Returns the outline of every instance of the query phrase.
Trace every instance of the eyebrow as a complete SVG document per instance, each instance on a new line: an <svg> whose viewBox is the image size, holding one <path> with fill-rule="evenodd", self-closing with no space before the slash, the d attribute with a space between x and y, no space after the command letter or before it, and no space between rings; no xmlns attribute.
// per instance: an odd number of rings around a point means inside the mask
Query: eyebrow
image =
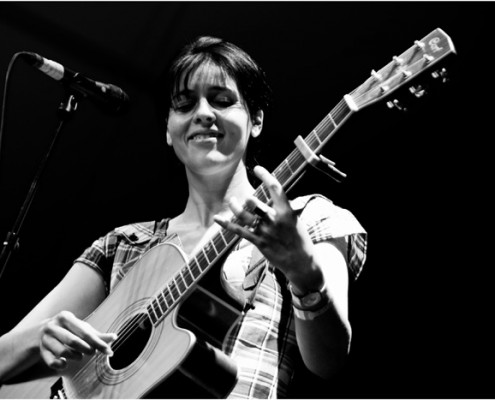
<svg viewBox="0 0 495 400"><path fill-rule="evenodd" d="M212 86L208 88L209 90L216 91L227 91L233 93L236 91L226 86L215 85L217 86ZM173 97L175 98L180 96L182 95L186 95L194 92L195 91L188 88L185 88L176 93Z"/></svg>

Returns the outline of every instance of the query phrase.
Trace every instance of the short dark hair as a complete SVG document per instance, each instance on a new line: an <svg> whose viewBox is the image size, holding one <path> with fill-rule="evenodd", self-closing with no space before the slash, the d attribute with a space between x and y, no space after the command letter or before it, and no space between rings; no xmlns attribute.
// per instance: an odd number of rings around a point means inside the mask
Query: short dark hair
<svg viewBox="0 0 495 400"><path fill-rule="evenodd" d="M157 105L160 108L158 112L166 123L174 94L178 92L182 76L186 84L191 75L204 63L211 62L218 67L234 80L252 118L260 110L267 111L270 106L272 95L271 89L268 85L264 71L244 50L231 43L219 38L208 36L200 36L185 46L172 63L166 74L162 76L160 86L165 89L166 96L161 96Z"/></svg>

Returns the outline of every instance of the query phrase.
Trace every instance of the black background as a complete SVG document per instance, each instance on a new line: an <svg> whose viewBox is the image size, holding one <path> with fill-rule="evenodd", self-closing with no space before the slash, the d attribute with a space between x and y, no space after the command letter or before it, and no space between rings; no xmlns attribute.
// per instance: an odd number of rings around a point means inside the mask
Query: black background
<svg viewBox="0 0 495 400"><path fill-rule="evenodd" d="M321 192L355 213L369 233L368 261L360 278L351 287L350 319L353 326L353 344L348 366L332 389L308 392L308 396L423 398L494 398L491 322L492 253L491 220L488 209L490 187L493 34L489 25L495 10L491 2L275 2L25 3L0 3L0 65L2 88L11 56L20 51L33 51L97 80L121 86L133 100L131 110L123 116L106 115L87 100L81 102L74 117L65 125L20 235L21 248L11 259L0 281L1 333L13 326L69 269L73 260L95 239L115 227L132 222L149 220L178 213L186 195L182 173L156 120L152 97L153 83L184 42L202 34L220 36L245 48L265 69L275 94L275 106L265 122L260 163L272 170L292 151L294 137L305 136L343 97L367 79L372 69L378 70L438 26L450 35L458 52L449 82L404 113L388 109L381 103L352 116L323 152L349 175L345 183L338 185L319 173L311 173L290 193ZM64 93L61 85L18 60L13 66L6 107L0 164L0 234L2 238L10 230L57 125L57 109Z"/></svg>

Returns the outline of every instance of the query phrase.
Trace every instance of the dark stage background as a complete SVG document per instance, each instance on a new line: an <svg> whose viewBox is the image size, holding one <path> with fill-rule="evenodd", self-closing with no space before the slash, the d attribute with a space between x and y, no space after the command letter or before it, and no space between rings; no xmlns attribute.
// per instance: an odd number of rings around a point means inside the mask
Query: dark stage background
<svg viewBox="0 0 495 400"><path fill-rule="evenodd" d="M488 203L491 123L486 125L494 107L491 95L493 36L489 23L495 10L491 2L459 2L278 2L24 3L0 3L0 67L2 88L10 59L17 51L33 51L94 79L118 85L128 93L133 103L128 113L120 117L104 114L88 100L81 102L73 119L65 126L20 235L21 247L10 261L0 283L1 333L13 326L69 269L72 262L93 240L119 225L176 214L185 197L181 172L156 120L152 99L155 79L184 42L203 33L223 37L245 48L265 68L275 93L275 105L265 124L260 163L273 170L292 150L296 135L305 136L348 93L397 55L439 26L452 37L458 53L450 82L405 113L388 110L383 103L353 115L323 152L349 175L340 186L319 173L309 173L291 193L321 192L345 208L351 209L369 232L368 262L360 278L351 287L350 317L354 329L350 363L334 385L301 392L303 397L382 398L471 398L494 397L491 343L491 235L485 233L491 222L484 206ZM19 60L13 67L6 107L0 174L0 234L3 238L12 226L57 124L57 108L63 96L62 86Z"/></svg>

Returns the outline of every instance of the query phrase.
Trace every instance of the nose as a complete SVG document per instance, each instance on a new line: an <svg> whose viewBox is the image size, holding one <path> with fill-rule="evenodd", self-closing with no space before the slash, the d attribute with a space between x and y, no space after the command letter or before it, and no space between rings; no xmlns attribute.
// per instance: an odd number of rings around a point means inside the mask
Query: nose
<svg viewBox="0 0 495 400"><path fill-rule="evenodd" d="M194 122L200 124L211 124L216 120L216 116L207 99L203 98L198 101L198 103L194 117Z"/></svg>

